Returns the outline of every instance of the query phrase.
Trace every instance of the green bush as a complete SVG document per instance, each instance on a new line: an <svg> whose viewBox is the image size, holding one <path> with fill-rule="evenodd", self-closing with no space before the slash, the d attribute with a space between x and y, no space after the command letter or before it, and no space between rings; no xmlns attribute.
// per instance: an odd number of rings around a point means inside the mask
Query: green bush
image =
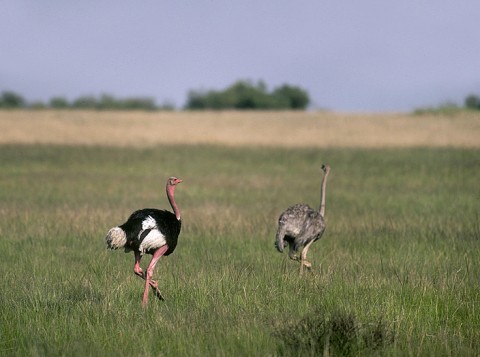
<svg viewBox="0 0 480 357"><path fill-rule="evenodd" d="M91 96L82 96L73 101L72 106L72 108L79 109L93 109L97 108L97 101L95 97Z"/></svg>
<svg viewBox="0 0 480 357"><path fill-rule="evenodd" d="M283 107L284 104L287 109L293 109L297 110L300 109L304 109L308 106L309 102L309 96L307 92L301 88L285 84L275 89L272 94Z"/></svg>
<svg viewBox="0 0 480 357"><path fill-rule="evenodd" d="M326 355L353 356L361 353L369 355L386 347L394 342L394 333L388 324L380 317L371 322L361 323L354 314L340 311L327 312L320 310L308 314L298 321L291 321L277 327L273 334L282 342L278 351L280 355Z"/></svg>
<svg viewBox="0 0 480 357"><path fill-rule="evenodd" d="M238 81L233 84L222 91L218 91L212 90L208 91L202 90L197 91L191 90L188 94L187 103L184 108L192 110L207 109L220 110L225 109L254 110L258 109L265 110L271 109L272 110L305 109L309 103L309 98L308 93L300 88L285 84L276 89L271 93L268 92L266 84L261 80L255 84L249 81Z"/></svg>
<svg viewBox="0 0 480 357"><path fill-rule="evenodd" d="M472 94L466 97L464 102L465 108L470 109L474 109L479 110L480 108L480 97Z"/></svg>
<svg viewBox="0 0 480 357"><path fill-rule="evenodd" d="M62 97L54 97L50 99L49 106L54 109L65 109L69 107L69 103L68 100Z"/></svg>
<svg viewBox="0 0 480 357"><path fill-rule="evenodd" d="M4 91L1 96L0 99L0 108L8 108L6 109L15 108L21 108L25 106L25 102L23 98L23 97L16 93L11 91Z"/></svg>

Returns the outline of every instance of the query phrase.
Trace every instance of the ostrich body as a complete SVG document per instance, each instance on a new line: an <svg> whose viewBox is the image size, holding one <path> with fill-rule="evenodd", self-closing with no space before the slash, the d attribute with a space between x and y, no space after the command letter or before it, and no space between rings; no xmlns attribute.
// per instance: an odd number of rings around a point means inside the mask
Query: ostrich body
<svg viewBox="0 0 480 357"><path fill-rule="evenodd" d="M327 177L330 171L330 167L327 163L321 166L324 173L321 186L321 191L320 206L318 210L315 210L306 204L296 204L286 209L280 216L278 222L278 226L275 245L278 251L281 253L288 244L289 248L289 257L294 260L298 260L297 254L301 249L300 271L303 272L303 267L311 268L311 263L306 260L307 253L312 243L321 238L326 228L325 219L325 197Z"/></svg>
<svg viewBox="0 0 480 357"><path fill-rule="evenodd" d="M174 199L174 191L177 184L183 181L175 177L171 177L167 180L166 187L166 194L174 213L168 211L151 208L140 209L132 213L126 222L119 226L111 228L105 237L108 249L113 249L124 248L125 252L133 251L135 256L134 273L145 280L145 285L142 303L145 307L148 303L148 295L150 286L154 289L155 295L163 301L163 297L158 287L158 283L152 279L154 269L160 257L164 255L167 256L175 250L181 227L181 219L179 209ZM140 260L144 254L151 254L152 258L145 274L140 267Z"/></svg>

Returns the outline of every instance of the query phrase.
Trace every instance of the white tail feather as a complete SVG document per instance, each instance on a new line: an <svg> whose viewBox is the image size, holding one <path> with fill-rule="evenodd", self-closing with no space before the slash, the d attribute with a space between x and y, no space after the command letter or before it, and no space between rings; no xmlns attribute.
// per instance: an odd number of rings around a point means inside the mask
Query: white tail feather
<svg viewBox="0 0 480 357"><path fill-rule="evenodd" d="M105 237L108 249L116 249L124 247L127 242L126 235L124 231L119 227L114 227L109 230L106 237Z"/></svg>

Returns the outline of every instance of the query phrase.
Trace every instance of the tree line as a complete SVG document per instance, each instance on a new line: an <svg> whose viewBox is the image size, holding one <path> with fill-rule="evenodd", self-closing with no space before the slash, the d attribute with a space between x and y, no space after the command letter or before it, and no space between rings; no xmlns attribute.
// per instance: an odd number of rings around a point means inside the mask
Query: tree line
<svg viewBox="0 0 480 357"><path fill-rule="evenodd" d="M82 96L69 102L65 97L58 96L52 98L46 103L39 101L29 103L20 95L11 91L4 91L0 96L0 108L9 109L21 108L40 109L83 109L106 110L145 110L149 111L158 110L173 110L175 106L168 103L158 106L153 98L148 98L138 97L119 99L107 94L103 94L98 98L94 96Z"/></svg>
<svg viewBox="0 0 480 357"><path fill-rule="evenodd" d="M463 104L458 104L454 102L445 102L438 106L434 107L427 107L419 108L414 110L414 114L455 114L455 113L463 110L472 111L480 111L480 97L474 94L470 94L463 99Z"/></svg>
<svg viewBox="0 0 480 357"><path fill-rule="evenodd" d="M259 109L282 110L302 110L306 109L310 101L308 93L299 87L284 84L269 92L265 83L261 80L256 83L248 81L238 81L223 90L193 90L189 91L187 101L183 109L188 110L214 110L235 109L240 110L244 109L253 110ZM3 91L0 96L0 109L30 108L35 109L73 109L108 110L144 110L148 111L163 110L176 110L175 105L168 103L158 105L153 98L146 97L118 98L104 93L100 97L90 96L82 96L70 101L61 96L53 97L47 102L38 101L29 103L19 94L12 91Z"/></svg>
<svg viewBox="0 0 480 357"><path fill-rule="evenodd" d="M187 102L185 108L191 110L214 109L212 110L233 109L241 110L248 109L297 110L302 110L306 109L310 101L308 93L299 87L293 86L286 84L280 86L269 92L265 83L262 80L255 84L249 81L238 81L233 84L224 90L220 91L211 90L207 91L201 90L194 90L189 92Z"/></svg>

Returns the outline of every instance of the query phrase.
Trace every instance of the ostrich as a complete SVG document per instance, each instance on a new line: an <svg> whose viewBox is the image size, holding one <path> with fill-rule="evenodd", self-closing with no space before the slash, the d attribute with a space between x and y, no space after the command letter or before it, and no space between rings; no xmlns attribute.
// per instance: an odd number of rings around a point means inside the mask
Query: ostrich
<svg viewBox="0 0 480 357"><path fill-rule="evenodd" d="M289 244L289 257L293 260L298 260L296 253L301 249L300 271L302 274L304 266L310 270L312 264L306 260L307 253L312 243L321 238L326 228L325 221L325 195L327 178L331 167L327 164L323 164L322 169L324 173L321 186L321 193L320 206L318 211L313 209L306 204L296 204L286 209L279 217L275 246L279 252L283 252L284 248Z"/></svg>
<svg viewBox="0 0 480 357"><path fill-rule="evenodd" d="M174 199L174 192L177 184L183 181L175 177L171 177L167 179L166 188L166 194L174 213L168 211L151 208L140 209L132 213L126 222L119 226L114 227L110 229L105 237L108 249L114 249L123 248L126 253L133 250L135 256L134 273L145 280L145 285L142 303L144 307L148 305L148 295L150 285L153 289L155 294L159 299L164 300L156 281L152 279L154 269L160 257L164 255L167 256L175 250L181 227L181 220L180 211ZM145 274L140 267L140 260L144 254L151 254L152 258Z"/></svg>

